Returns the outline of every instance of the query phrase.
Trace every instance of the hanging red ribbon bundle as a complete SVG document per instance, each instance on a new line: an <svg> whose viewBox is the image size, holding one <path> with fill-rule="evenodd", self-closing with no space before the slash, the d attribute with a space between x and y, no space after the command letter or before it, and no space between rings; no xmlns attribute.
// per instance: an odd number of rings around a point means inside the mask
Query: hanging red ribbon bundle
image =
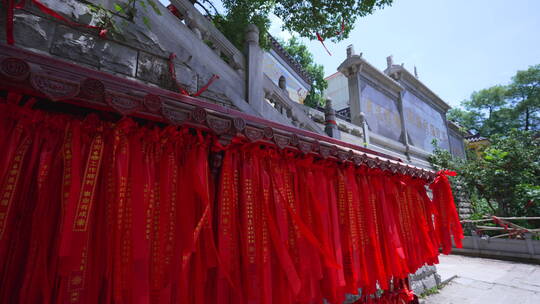
<svg viewBox="0 0 540 304"><path fill-rule="evenodd" d="M0 302L27 303L220 303L320 303L325 299L331 303L343 303L346 293L364 292L359 303L409 303L414 300L405 278L424 264L436 264L439 248L449 252L452 236L457 246L462 236L446 172L441 172L432 184L433 200L427 197L425 180L313 157L296 152L280 150L274 146L249 143L238 136L229 147L220 146L215 137L200 130L174 127L144 127L127 118L115 123L102 121L94 114L82 119L66 115L52 114L16 106L22 96L8 94L6 100L0 100L0 143L5 149L0 158ZM221 167L210 169L209 153L223 155Z"/></svg>
<svg viewBox="0 0 540 304"><path fill-rule="evenodd" d="M442 247L442 252L445 254L449 254L452 247L452 239L459 249L462 245L463 233L454 201L449 181L447 176L456 176L456 172L445 170L437 173L438 176L430 186L433 192L433 201L438 213L437 231Z"/></svg>

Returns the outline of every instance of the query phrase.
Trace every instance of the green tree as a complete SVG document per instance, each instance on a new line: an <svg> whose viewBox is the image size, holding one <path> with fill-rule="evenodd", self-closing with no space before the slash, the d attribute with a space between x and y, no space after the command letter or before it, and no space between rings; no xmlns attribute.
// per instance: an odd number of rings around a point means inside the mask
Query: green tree
<svg viewBox="0 0 540 304"><path fill-rule="evenodd" d="M257 25L261 33L261 46L267 46L267 41L265 37L270 25L270 16L275 15L283 21L283 29L295 33L302 37L312 40L317 39L316 32L323 38L338 41L348 38L357 18L371 14L377 9L392 4L393 0L312 0L306 1L284 0L198 0L191 2L202 7L220 30L238 47L242 49L245 30L248 24L253 23ZM215 7L223 7L222 12Z"/></svg>
<svg viewBox="0 0 540 304"><path fill-rule="evenodd" d="M451 108L447 113L447 119L452 121L456 123L465 129L465 130L470 131L479 132L481 127L481 123L479 119L479 115L476 113L471 111L467 111L460 108Z"/></svg>
<svg viewBox="0 0 540 304"><path fill-rule="evenodd" d="M517 115L522 123L521 127L525 130L538 130L540 127L540 119L539 115L540 109L540 64L531 66L526 70L517 72L513 78L508 93L508 95L515 108Z"/></svg>
<svg viewBox="0 0 540 304"><path fill-rule="evenodd" d="M485 119L489 120L492 116L494 111L499 109L507 104L506 98L507 92L507 88L504 86L499 85L484 89L477 92L473 92L470 99L463 102L463 104L467 110L472 111L476 111L479 113L484 114L485 111L487 115Z"/></svg>
<svg viewBox="0 0 540 304"><path fill-rule="evenodd" d="M496 86L478 91L472 94L470 99L463 101L461 105L463 109L457 108L448 112L448 119L454 121L468 129L478 133L484 136L489 136L495 134L504 134L513 128L521 129L526 131L531 130L540 130L540 64L529 67L527 70L517 72L508 86Z"/></svg>
<svg viewBox="0 0 540 304"><path fill-rule="evenodd" d="M474 130L484 136L504 132L512 118L512 113L505 108L508 104L507 100L508 90L506 86L497 85L471 94L471 99L461 102L465 109L469 111L465 116L473 120Z"/></svg>
<svg viewBox="0 0 540 304"><path fill-rule="evenodd" d="M487 212L492 215L505 216L538 216L540 212L540 137L533 132L513 129L505 135L495 135L490 138L491 144L485 148L479 156L474 153L469 153L467 160L452 158L447 151L437 148L430 160L435 168L455 170L459 175L455 179L459 180L467 193L472 199L473 206L476 212Z"/></svg>
<svg viewBox="0 0 540 304"><path fill-rule="evenodd" d="M315 63L313 56L309 51L306 45L305 45L296 37L294 36L286 42L279 40L280 43L284 48L303 68L306 72L310 74L313 80L311 84L311 90L304 101L304 104L311 107L323 106L324 104L323 91L327 88L328 84L324 78L324 66Z"/></svg>

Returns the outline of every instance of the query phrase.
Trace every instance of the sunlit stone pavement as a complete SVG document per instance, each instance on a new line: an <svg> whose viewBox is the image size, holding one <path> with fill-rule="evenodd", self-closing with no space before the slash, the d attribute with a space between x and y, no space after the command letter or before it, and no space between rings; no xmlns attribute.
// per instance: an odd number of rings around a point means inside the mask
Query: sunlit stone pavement
<svg viewBox="0 0 540 304"><path fill-rule="evenodd" d="M529 264L455 255L440 256L440 263L437 267L438 272L441 276L442 281L457 276L437 293L422 300L424 304L526 304L540 304L540 265Z"/></svg>

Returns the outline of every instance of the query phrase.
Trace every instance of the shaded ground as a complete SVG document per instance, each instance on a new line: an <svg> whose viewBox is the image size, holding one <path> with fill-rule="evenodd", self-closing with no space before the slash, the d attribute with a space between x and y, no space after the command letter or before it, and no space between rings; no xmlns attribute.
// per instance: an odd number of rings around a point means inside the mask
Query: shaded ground
<svg viewBox="0 0 540 304"><path fill-rule="evenodd" d="M440 264L436 267L443 281L455 275L458 276L436 294L432 295L423 300L425 304L525 304L540 304L540 265L527 264L455 255L440 256Z"/></svg>

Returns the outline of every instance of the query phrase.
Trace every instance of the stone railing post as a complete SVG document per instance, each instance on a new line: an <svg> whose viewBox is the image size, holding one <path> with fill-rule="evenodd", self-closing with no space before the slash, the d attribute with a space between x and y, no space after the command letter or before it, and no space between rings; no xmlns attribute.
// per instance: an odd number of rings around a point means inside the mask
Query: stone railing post
<svg viewBox="0 0 540 304"><path fill-rule="evenodd" d="M535 254L534 246L532 238L532 233L528 232L524 234L525 238L526 246L527 244L528 253L530 254L531 258L534 258Z"/></svg>
<svg viewBox="0 0 540 304"><path fill-rule="evenodd" d="M399 94L398 103L398 109L400 117L400 124L402 131L402 141L405 146L406 149L405 154L408 160L410 160L410 147L407 128L405 122L405 117L403 103L405 91L401 91ZM387 60L388 62L388 57Z"/></svg>
<svg viewBox="0 0 540 304"><path fill-rule="evenodd" d="M185 24L198 39L205 40L210 43L209 47L219 56L227 57L227 64L237 72L241 77L245 77L245 58L241 52L217 29L207 17L200 13L194 6L192 1L186 0L170 0L171 4L177 9L180 14L180 19L184 20Z"/></svg>
<svg viewBox="0 0 540 304"><path fill-rule="evenodd" d="M246 44L248 60L248 71L246 79L247 83L247 98L248 102L257 113L262 114L263 110L264 95L263 84L263 59L264 53L259 45L259 30L256 25L250 24L247 29L246 38Z"/></svg>
<svg viewBox="0 0 540 304"><path fill-rule="evenodd" d="M364 141L363 145L367 148L370 143L369 128L367 122L365 118L365 114L362 112L360 112L359 117L359 126L361 126L362 130L362 134Z"/></svg>
<svg viewBox="0 0 540 304"><path fill-rule="evenodd" d="M325 133L329 136L334 138L339 139L341 138L339 129L338 128L336 120L336 113L332 106L332 100L328 98L326 99L325 112Z"/></svg>
<svg viewBox="0 0 540 304"><path fill-rule="evenodd" d="M347 49L347 59L339 66L338 70L346 76L348 80L349 99L350 109L350 114L351 122L356 125L361 126L362 120L361 122L360 113L362 112L360 98L361 100L361 88L360 73L363 65L358 63L361 55L356 55L351 44Z"/></svg>

